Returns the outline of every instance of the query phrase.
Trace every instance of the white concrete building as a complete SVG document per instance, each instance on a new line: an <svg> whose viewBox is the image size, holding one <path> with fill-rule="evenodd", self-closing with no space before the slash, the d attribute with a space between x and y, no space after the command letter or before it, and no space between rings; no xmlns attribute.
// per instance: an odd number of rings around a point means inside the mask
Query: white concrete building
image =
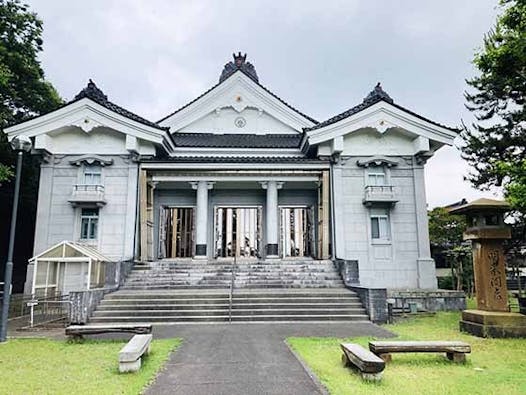
<svg viewBox="0 0 526 395"><path fill-rule="evenodd" d="M150 122L116 105L91 81L74 99L55 111L7 128L8 138L24 134L34 140L34 152L42 157L34 252L35 256L62 240L88 245L113 261L176 259L194 259L197 265L207 260L239 258L258 260L326 259L355 261L360 284L369 287L436 289L435 265L430 256L425 190L424 165L438 148L452 144L458 130L441 125L399 105L378 85L356 106L323 122L318 122L299 111L261 85L254 67L239 53L225 66L217 85L158 122ZM33 282L33 271L30 263L27 276L29 285Z"/></svg>

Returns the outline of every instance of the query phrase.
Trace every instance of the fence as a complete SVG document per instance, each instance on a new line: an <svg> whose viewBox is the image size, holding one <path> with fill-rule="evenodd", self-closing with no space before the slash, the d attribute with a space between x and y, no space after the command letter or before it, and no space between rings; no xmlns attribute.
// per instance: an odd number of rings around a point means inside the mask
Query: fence
<svg viewBox="0 0 526 395"><path fill-rule="evenodd" d="M61 295L49 297L34 298L29 295L15 294L11 295L8 318L11 319L17 319L17 327L24 328L30 328L36 326L42 327L57 326L63 326L67 324L69 319L70 303L68 295ZM3 295L0 295L1 302Z"/></svg>

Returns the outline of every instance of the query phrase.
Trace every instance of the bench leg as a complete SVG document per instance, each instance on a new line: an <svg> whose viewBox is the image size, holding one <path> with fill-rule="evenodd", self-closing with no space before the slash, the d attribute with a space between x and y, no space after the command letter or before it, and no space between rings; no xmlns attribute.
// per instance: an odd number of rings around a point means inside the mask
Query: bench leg
<svg viewBox="0 0 526 395"><path fill-rule="evenodd" d="M368 373L362 372L361 375L364 380L369 381L379 381L383 378L382 377L383 372L375 373Z"/></svg>
<svg viewBox="0 0 526 395"><path fill-rule="evenodd" d="M458 363L462 363L466 361L466 358L464 353L455 353L453 352L449 353L449 351L446 355L449 360Z"/></svg>
<svg viewBox="0 0 526 395"><path fill-rule="evenodd" d="M350 366L350 361L346 354L344 353L343 353L341 358L343 366L346 367Z"/></svg>
<svg viewBox="0 0 526 395"><path fill-rule="evenodd" d="M134 372L139 370L141 366L141 358L139 358L135 361L127 362L119 362L119 372L124 373L130 372Z"/></svg>
<svg viewBox="0 0 526 395"><path fill-rule="evenodd" d="M389 353L384 353L382 354L378 354L379 357L387 363L392 361L392 355Z"/></svg>

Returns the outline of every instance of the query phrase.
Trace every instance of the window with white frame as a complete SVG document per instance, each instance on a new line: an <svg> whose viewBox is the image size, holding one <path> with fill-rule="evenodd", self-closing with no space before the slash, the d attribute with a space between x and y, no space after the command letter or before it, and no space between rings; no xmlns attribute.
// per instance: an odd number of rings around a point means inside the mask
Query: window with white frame
<svg viewBox="0 0 526 395"><path fill-rule="evenodd" d="M385 170L383 166L377 166L379 167L375 167L369 168L367 182L367 186L382 186L387 185L386 181L386 177Z"/></svg>
<svg viewBox="0 0 526 395"><path fill-rule="evenodd" d="M82 208L81 211L81 233L80 238L84 240L96 240L97 238L98 227L99 215L99 208Z"/></svg>
<svg viewBox="0 0 526 395"><path fill-rule="evenodd" d="M370 220L371 218L371 237L373 241L390 241L391 237L390 232L390 226L389 215L388 210L375 209L371 211Z"/></svg>
<svg viewBox="0 0 526 395"><path fill-rule="evenodd" d="M84 170L84 184L91 185L98 185L102 184L101 171L101 166L99 165L85 165Z"/></svg>

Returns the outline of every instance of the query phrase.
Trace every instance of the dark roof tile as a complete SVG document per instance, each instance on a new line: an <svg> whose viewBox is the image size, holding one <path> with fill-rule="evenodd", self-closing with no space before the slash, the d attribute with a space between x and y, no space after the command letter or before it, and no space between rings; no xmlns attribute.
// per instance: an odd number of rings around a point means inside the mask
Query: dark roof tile
<svg viewBox="0 0 526 395"><path fill-rule="evenodd" d="M161 126L127 110L109 101L106 95L98 88L94 82L90 79L87 86L76 95L74 99L66 104L67 105L85 98L87 98L108 109L129 119L160 130L168 130L168 128Z"/></svg>
<svg viewBox="0 0 526 395"><path fill-rule="evenodd" d="M394 103L393 99L384 91L379 82L372 91L364 98L363 102L351 108L312 127L304 128L305 131L309 131L319 129L329 125L333 124L360 112L381 101L384 101L403 111L404 111L418 118L449 130L459 132L459 129L446 126L422 116L406 108Z"/></svg>
<svg viewBox="0 0 526 395"><path fill-rule="evenodd" d="M177 147L195 147L218 148L299 148L302 138L302 134L267 134L263 135L251 134L223 134L201 133L174 133L172 136L174 142Z"/></svg>

